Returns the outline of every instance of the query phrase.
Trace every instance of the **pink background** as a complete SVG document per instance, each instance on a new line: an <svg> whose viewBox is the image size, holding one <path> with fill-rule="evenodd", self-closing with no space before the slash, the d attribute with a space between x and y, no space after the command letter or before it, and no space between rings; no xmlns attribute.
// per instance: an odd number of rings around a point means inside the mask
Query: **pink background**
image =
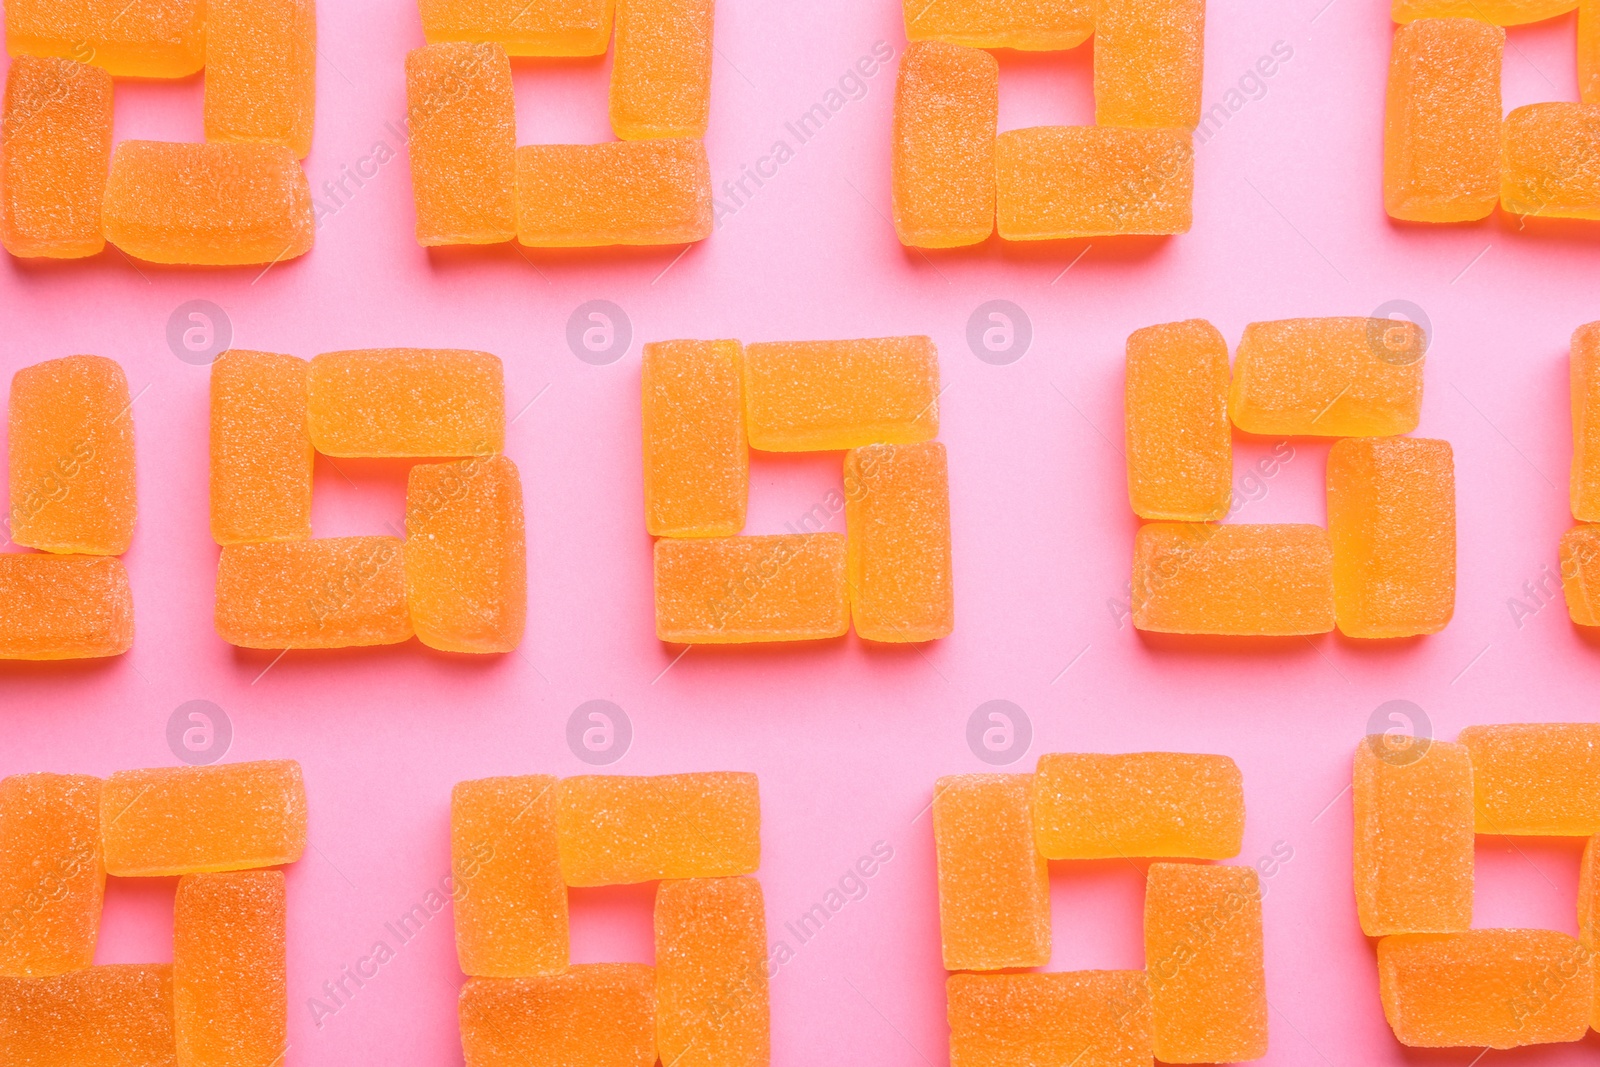
<svg viewBox="0 0 1600 1067"><path fill-rule="evenodd" d="M0 773L170 765L167 718L185 700L214 700L233 721L231 759L298 758L311 796L311 847L290 874L291 1064L458 1063L452 921L442 912L403 947L383 927L423 899L448 871L448 794L454 781L495 774L588 772L565 743L566 719L584 700L613 700L631 716L635 738L615 773L747 768L761 774L769 934L797 951L772 982L774 1063L940 1064L947 1052L928 800L936 776L987 769L966 746L967 717L990 698L1017 702L1035 731L1022 771L1043 751L1168 749L1228 753L1243 767L1250 815L1241 862L1293 850L1265 885L1272 1064L1467 1064L1478 1050L1406 1053L1380 1013L1371 947L1356 925L1350 881L1349 755L1378 705L1414 700L1442 739L1475 722L1594 719L1600 650L1569 624L1554 582L1569 456L1565 349L1573 327L1600 316L1596 230L1495 218L1476 225L1422 229L1388 222L1380 202L1382 98L1392 24L1377 0L1216 1L1209 16L1204 101L1233 109L1197 152L1194 232L1174 239L1007 246L925 255L900 248L887 220L893 62L803 145L785 128L882 41L898 56L905 40L894 0L720 5L709 152L718 185L787 140L794 155L700 246L638 252L424 251L413 242L410 181L403 151L335 202L321 188L387 142L405 115L403 54L423 42L414 5L403 0L345 0L321 5L320 109L308 174L328 213L310 255L265 272L137 268L116 251L64 266L0 259L0 302L8 325L0 372L78 351L117 357L136 391L141 519L128 561L139 611L134 651L104 665L0 667ZM1421 433L1453 442L1459 478L1459 594L1454 624L1428 639L1360 645L1335 636L1252 645L1138 637L1124 614L1132 531L1120 454L1122 342L1137 326L1203 315L1235 342L1249 320L1368 312L1394 298L1419 304L1433 326ZM225 307L237 346L299 353L384 345L481 347L506 360L509 450L525 477L530 548L530 624L519 654L479 660L401 648L270 655L227 647L210 627L215 548L206 529L207 372L168 349L167 318L192 298ZM653 638L649 543L642 525L637 388L639 343L669 337L820 338L930 333L942 350L943 434L950 451L959 622L952 638L923 648L869 648L853 638L801 648L678 651ZM1055 969L1141 966L1140 873L1126 864L1060 866L1055 881ZM1477 924L1575 929L1577 842L1480 840ZM606 138L604 60L517 63L522 141ZM1002 127L1091 120L1089 49L1049 56L1002 55ZM403 519L402 469L378 463L318 461L316 534L384 533ZM1240 520L1321 522L1325 444L1301 440L1269 479L1245 476L1275 443L1239 441ZM576 960L650 960L648 888L573 893ZM756 459L748 533L778 532L840 486L839 455ZM114 881L107 895L101 962L168 959L172 882ZM1505 105L1576 97L1571 16L1508 35ZM201 138L201 82L117 83L117 137ZM613 300L631 319L634 343L615 364L580 362L565 342L568 316L589 299ZM964 338L974 308L999 297L1031 317L1033 345L1011 366L980 362ZM807 944L784 930L880 840L894 856ZM381 938L397 955L318 1028L307 1002ZM1485 1063L1578 1064L1600 1052L1594 1033L1582 1045L1487 1055ZM1267 80L1250 74L1278 42L1293 53Z"/></svg>

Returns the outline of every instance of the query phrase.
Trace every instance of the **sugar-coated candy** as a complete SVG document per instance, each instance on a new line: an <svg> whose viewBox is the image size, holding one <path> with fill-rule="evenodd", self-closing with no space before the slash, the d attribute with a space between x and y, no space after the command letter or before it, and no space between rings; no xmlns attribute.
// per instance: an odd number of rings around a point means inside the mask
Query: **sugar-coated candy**
<svg viewBox="0 0 1600 1067"><path fill-rule="evenodd" d="M1509 835L1588 836L1600 832L1600 722L1532 723L1470 726L1462 730L1457 739L1469 749L1473 766L1477 833Z"/></svg>
<svg viewBox="0 0 1600 1067"><path fill-rule="evenodd" d="M1152 1005L1155 1057L1165 1063L1218 1063L1257 1059L1267 1054L1267 1005L1265 991L1263 933L1259 880L1254 867L1156 863L1149 867L1144 910L1145 958Z"/></svg>
<svg viewBox="0 0 1600 1067"><path fill-rule="evenodd" d="M318 452L335 457L444 457L489 455L504 450L505 404L502 362L490 353L461 350L396 348L331 352L313 358L308 381L308 423L311 440Z"/></svg>
<svg viewBox="0 0 1600 1067"><path fill-rule="evenodd" d="M654 536L729 536L739 533L745 523L749 483L749 459L743 400L743 347L737 340L677 340L645 344L643 348L642 391L645 511L647 531Z"/></svg>
<svg viewBox="0 0 1600 1067"><path fill-rule="evenodd" d="M653 966L628 963L576 964L561 975L512 979L473 977L461 989L458 1006L460 1031L466 1067L652 1067L657 1061L656 983Z"/></svg>
<svg viewBox="0 0 1600 1067"><path fill-rule="evenodd" d="M393 644L408 640L414 632L407 601L402 540L393 537L368 536L223 546L218 568L214 617L215 630L224 641L240 647L272 649L342 647Z"/></svg>
<svg viewBox="0 0 1600 1067"><path fill-rule="evenodd" d="M306 799L300 765L294 760L270 760L231 764L121 771L107 778L102 791L101 825L106 873L121 877L158 877L276 866L297 861L306 845Z"/></svg>
<svg viewBox="0 0 1600 1067"><path fill-rule="evenodd" d="M1545 930L1517 929L1478 929L1443 935L1415 934L1388 936L1377 943L1380 994L1386 1018L1399 1042L1412 1047L1488 1047L1504 1049L1527 1045L1580 1040L1589 1028L1594 978L1593 954L1568 934Z"/></svg>
<svg viewBox="0 0 1600 1067"><path fill-rule="evenodd" d="M751 343L746 350L746 412L751 448L775 452L848 449L875 443L906 444L932 440L939 432L939 371L936 347L927 336L902 336L859 340Z"/></svg>
<svg viewBox="0 0 1600 1067"><path fill-rule="evenodd" d="M1196 319L1141 328L1129 336L1126 348L1125 407L1127 470L1130 502L1135 513L1146 520L1209 521L1223 518L1229 511L1232 495L1231 429L1226 408L1230 374L1228 346L1220 332L1208 321Z"/></svg>
<svg viewBox="0 0 1600 1067"><path fill-rule="evenodd" d="M1455 493L1453 451L1447 441L1405 437L1347 438L1332 445L1327 464L1327 519L1334 560L1335 615L1340 631L1350 637L1388 638L1437 633L1452 619L1455 593Z"/></svg>
<svg viewBox="0 0 1600 1067"><path fill-rule="evenodd" d="M1241 431L1265 435L1366 436L1406 434L1415 429L1420 416L1426 335L1416 323L1385 318L1329 317L1258 322L1247 325L1237 350L1229 401L1230 416Z"/></svg>
<svg viewBox="0 0 1600 1067"><path fill-rule="evenodd" d="M1048 866L1036 847L1031 774L967 774L940 778L935 785L932 818L936 850L943 963L947 970L992 970L1044 966L1052 955Z"/></svg>
<svg viewBox="0 0 1600 1067"><path fill-rule="evenodd" d="M267 870L187 875L179 881L174 911L172 975L177 1056L183 1067L271 1067L282 1062L287 1046L287 1021L285 879L281 871Z"/></svg>
<svg viewBox="0 0 1600 1067"><path fill-rule="evenodd" d="M1242 775L1234 761L1227 756L1164 752L1120 754L1052 753L1041 755L1033 782L1034 826L1039 853L1050 860L1155 857L1226 859L1238 855L1241 846L1245 815Z"/></svg>
<svg viewBox="0 0 1600 1067"><path fill-rule="evenodd" d="M707 127L712 66L713 0L616 0L615 44L609 90L609 116L613 131L623 140L703 137Z"/></svg>
<svg viewBox="0 0 1600 1067"><path fill-rule="evenodd" d="M49 976L90 967L96 948L105 881L100 842L101 779L84 775L33 773L0 778L0 976Z"/></svg>
<svg viewBox="0 0 1600 1067"><path fill-rule="evenodd" d="M572 145L543 144L522 146L516 149L516 237L523 246L538 247L680 244L700 241L711 234L714 222L709 161L702 141L696 139L667 139Z"/></svg>
<svg viewBox="0 0 1600 1067"><path fill-rule="evenodd" d="M1553 102L1516 107L1506 118L1503 127L1500 195L1501 208L1512 214L1563 218L1600 219L1600 104Z"/></svg>
<svg viewBox="0 0 1600 1067"><path fill-rule="evenodd" d="M314 454L307 428L307 386L309 363L295 356L230 349L212 363L210 383L210 522L213 539L220 545L309 539Z"/></svg>
<svg viewBox="0 0 1600 1067"><path fill-rule="evenodd" d="M860 446L847 452L844 468L849 585L852 617L857 634L865 640L904 643L940 639L952 633L954 618L947 457L944 445L938 442Z"/></svg>
<svg viewBox="0 0 1600 1067"><path fill-rule="evenodd" d="M206 138L212 141L275 144L290 148L298 159L309 153L314 119L316 43L315 0L206 0L204 119Z"/></svg>
<svg viewBox="0 0 1600 1067"><path fill-rule="evenodd" d="M171 964L121 964L90 967L51 977L0 978L0 1062L11 1067L177 1067L173 1021L173 986Z"/></svg>
<svg viewBox="0 0 1600 1067"><path fill-rule="evenodd" d="M1193 172L1192 137L1187 129L1124 128L1101 126L1044 126L1000 132L996 142L997 230L1005 240L1038 240L1138 234L1167 235L1187 232L1192 222Z"/></svg>
<svg viewBox="0 0 1600 1067"><path fill-rule="evenodd" d="M19 55L12 60L6 82L3 115L0 119L0 242L13 256L75 258L93 255L103 250L102 211L112 144L112 77L102 69L68 59Z"/></svg>
<svg viewBox="0 0 1600 1067"><path fill-rule="evenodd" d="M1388 78L1384 151L1384 197L1386 212L1396 219L1419 222L1455 222L1482 219L1494 211L1500 191L1501 71L1505 30L1473 18L1427 18L1399 27L1395 33Z"/></svg>
<svg viewBox="0 0 1600 1067"><path fill-rule="evenodd" d="M416 212L415 238L423 246L500 243L509 240L516 234L516 143L515 106L509 58L498 43L444 42L411 51L406 60L409 137L408 146Z"/></svg>
<svg viewBox="0 0 1600 1067"><path fill-rule="evenodd" d="M560 974L569 964L568 899L560 868L556 824L557 778L547 774L462 781L453 788L451 804L451 841L456 949L461 971L473 976L510 977Z"/></svg>
<svg viewBox="0 0 1600 1067"><path fill-rule="evenodd" d="M683 1067L764 1067L770 1062L770 1020L767 945L764 900L760 882L746 877L662 881L657 891L654 910L657 1038L661 1062Z"/></svg>
<svg viewBox="0 0 1600 1067"><path fill-rule="evenodd" d="M1600 7L1595 0L1579 0L1577 20L1577 70L1580 89L1580 100L1584 103L1600 103Z"/></svg>
<svg viewBox="0 0 1600 1067"><path fill-rule="evenodd" d="M1279 636L1324 633L1334 628L1333 557L1328 533L1320 527L1300 524L1222 525L1179 523L1149 523L1137 531L1134 550L1132 612L1134 627L1144 631L1243 636Z"/></svg>
<svg viewBox="0 0 1600 1067"><path fill-rule="evenodd" d="M1571 338L1569 360L1569 379L1573 448L1570 476L1570 505L1573 516L1582 523L1600 521L1600 321L1577 327Z"/></svg>
<svg viewBox="0 0 1600 1067"><path fill-rule="evenodd" d="M133 605L127 572L119 558L101 556L62 556L27 553L0 553L0 659L51 660L104 657L123 654L131 647L134 633Z"/></svg>
<svg viewBox="0 0 1600 1067"><path fill-rule="evenodd" d="M205 0L10 0L5 11L7 51L14 56L28 55L70 58L105 68L111 75L147 78L181 78L201 70L205 59Z"/></svg>
<svg viewBox="0 0 1600 1067"><path fill-rule="evenodd" d="M605 54L613 25L613 0L542 0L531 4L523 0L419 0L425 38L431 43L461 41L498 43L510 56L588 56Z"/></svg>
<svg viewBox="0 0 1600 1067"><path fill-rule="evenodd" d="M1586 841L1581 861L1578 901L1579 935L1581 943L1592 949L1600 948L1600 833Z"/></svg>
<svg viewBox="0 0 1600 1067"><path fill-rule="evenodd" d="M1391 16L1394 22L1409 23L1418 19L1461 18L1476 19L1499 26L1510 26L1545 20L1570 11L1579 6L1578 0L1391 0Z"/></svg>
<svg viewBox="0 0 1600 1067"><path fill-rule="evenodd" d="M760 865L760 809L756 774L735 772L709 772L656 776L585 775L563 779L558 787L557 818L561 870L568 886L595 886L636 883L666 878L725 877L750 874Z"/></svg>
<svg viewBox="0 0 1600 1067"><path fill-rule="evenodd" d="M1559 551L1560 567L1564 596L1571 620L1579 626L1600 626L1600 525L1584 524L1569 529L1561 538Z"/></svg>
<svg viewBox="0 0 1600 1067"><path fill-rule="evenodd" d="M1152 1021L1150 987L1144 971L1128 970L1005 974L953 974L946 981L951 1067L1044 1067L1058 1064L1073 1067L1148 1067L1152 1062Z"/></svg>
<svg viewBox="0 0 1600 1067"><path fill-rule="evenodd" d="M1093 69L1095 122L1098 126L1194 129L1200 120L1205 10L1205 0L1102 0L1096 12Z"/></svg>
<svg viewBox="0 0 1600 1067"><path fill-rule="evenodd" d="M813 640L844 636L850 625L847 573L847 542L844 534L818 533L685 539L661 538L654 546L654 587L657 637L663 641L688 644Z"/></svg>
<svg viewBox="0 0 1600 1067"><path fill-rule="evenodd" d="M196 265L240 265L273 264L300 256L311 249L315 227L308 181L291 149L276 145L123 141L114 148L102 219L106 239L131 256L157 263Z"/></svg>
<svg viewBox="0 0 1600 1067"><path fill-rule="evenodd" d="M911 41L940 41L978 48L1005 48L1036 51L1068 50L1085 41L1094 33L1094 4L1085 0L903 0L903 12L907 38Z"/></svg>
<svg viewBox="0 0 1600 1067"><path fill-rule="evenodd" d="M897 77L893 117L892 196L894 225L900 241L907 246L932 248L964 246L982 242L994 232L996 204L995 144L998 114L999 74L996 58L979 49L935 41L914 41L904 50Z"/></svg>

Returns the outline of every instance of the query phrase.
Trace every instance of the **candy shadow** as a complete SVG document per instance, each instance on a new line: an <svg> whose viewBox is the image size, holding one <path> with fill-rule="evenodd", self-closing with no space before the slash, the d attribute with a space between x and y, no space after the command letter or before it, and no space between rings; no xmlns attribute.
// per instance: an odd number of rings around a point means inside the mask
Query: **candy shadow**
<svg viewBox="0 0 1600 1067"><path fill-rule="evenodd" d="M1554 218L1535 216L1519 216L1498 209L1493 217L1497 231L1509 237L1522 236L1542 241L1588 247L1600 245L1600 222L1589 220Z"/></svg>
<svg viewBox="0 0 1600 1067"><path fill-rule="evenodd" d="M1268 656L1278 658L1327 658L1318 643L1325 635L1273 637L1168 634L1135 629L1135 633L1146 650L1163 655L1178 655L1187 654L1212 658L1254 659Z"/></svg>
<svg viewBox="0 0 1600 1067"><path fill-rule="evenodd" d="M625 245L561 248L526 247L514 240L490 245L463 245L431 246L426 249L429 268L437 272L479 268L488 265L514 267L543 274L545 268L557 271L586 267L602 268L636 264L654 269L652 277L658 277L677 263L678 258L691 259L694 246L702 243L636 246Z"/></svg>
<svg viewBox="0 0 1600 1067"><path fill-rule="evenodd" d="M351 664L383 663L416 656L424 646L413 637L406 641L390 645L360 646L330 649L306 649L272 650L245 648L231 646L233 664L251 685L268 677L281 673L302 674L329 669L348 669Z"/></svg>
<svg viewBox="0 0 1600 1067"><path fill-rule="evenodd" d="M77 684L84 676L100 675L111 670L126 658L126 654L119 656L101 657L88 659L40 660L0 660L0 682L29 682L59 679Z"/></svg>

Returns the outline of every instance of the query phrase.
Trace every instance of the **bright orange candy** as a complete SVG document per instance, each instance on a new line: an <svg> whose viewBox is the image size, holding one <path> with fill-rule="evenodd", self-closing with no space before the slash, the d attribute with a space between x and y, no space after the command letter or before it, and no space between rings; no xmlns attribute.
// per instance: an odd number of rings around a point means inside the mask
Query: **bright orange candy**
<svg viewBox="0 0 1600 1067"><path fill-rule="evenodd" d="M1578 722L1570 723L1535 723L1471 726L1461 731L1457 739L1470 750L1474 773L1477 832L1508 835L1587 836L1600 832L1600 723Z"/></svg>
<svg viewBox="0 0 1600 1067"><path fill-rule="evenodd" d="M1226 407L1230 375L1228 345L1219 331L1208 321L1196 319L1142 328L1129 336L1126 348L1125 409L1129 497L1134 512L1143 519L1205 521L1221 519L1228 513L1232 496L1231 428Z"/></svg>
<svg viewBox="0 0 1600 1067"><path fill-rule="evenodd" d="M754 873L760 862L760 813L757 776L747 772L708 772L647 777L608 775L583 775L562 780L557 791L557 820L561 870L568 886L595 886L637 883L666 878L727 877Z"/></svg>
<svg viewBox="0 0 1600 1067"><path fill-rule="evenodd" d="M1070 1065L1074 1067L1148 1067L1152 1062L1152 1015L1149 983L1143 971L1077 971L1048 973L950 975L946 981L951 1067L1018 1067L1022 1065Z"/></svg>
<svg viewBox="0 0 1600 1067"><path fill-rule="evenodd" d="M516 149L517 240L525 246L540 247L679 244L701 241L711 234L714 223L709 162L702 142L696 139L664 139L576 145L538 144Z"/></svg>
<svg viewBox="0 0 1600 1067"><path fill-rule="evenodd" d="M332 648L401 643L414 634L406 596L402 540L392 537L368 536L223 546L218 568L214 621L218 636L234 646L265 649Z"/></svg>
<svg viewBox="0 0 1600 1067"><path fill-rule="evenodd" d="M1185 129L1148 129L1099 126L1043 126L1000 132L996 144L997 192L997 228L1002 239L1022 241L1134 234L1167 235L1188 232L1192 222L1193 152L1190 132Z"/></svg>
<svg viewBox="0 0 1600 1067"><path fill-rule="evenodd" d="M49 976L87 968L92 962L97 941L105 879L100 843L101 780L90 776L35 773L0 778L0 976Z"/></svg>
<svg viewBox="0 0 1600 1067"><path fill-rule="evenodd" d="M907 39L911 41L939 41L979 48L1007 48L1020 50L1051 51L1070 49L1088 39L1094 31L1094 4L1082 0L902 0Z"/></svg>
<svg viewBox="0 0 1600 1067"><path fill-rule="evenodd" d="M1600 525L1587 524L1570 528L1562 537L1560 543L1560 568L1565 599L1571 620L1576 624L1586 626L1600 626Z"/></svg>
<svg viewBox="0 0 1600 1067"><path fill-rule="evenodd" d="M1229 401L1230 415L1241 431L1264 435L1369 436L1406 434L1416 429L1420 414L1426 336L1418 325L1407 321L1383 318L1333 317L1293 319L1251 323L1246 327L1237 350Z"/></svg>
<svg viewBox="0 0 1600 1067"><path fill-rule="evenodd" d="M657 540L654 549L654 578L657 637L663 641L688 644L710 644L810 640L839 637L848 632L850 621L847 576L847 541L840 533L803 534Z"/></svg>
<svg viewBox="0 0 1600 1067"><path fill-rule="evenodd" d="M913 41L904 51L897 78L893 122L892 192L894 224L900 241L907 246L932 248L966 246L984 241L994 232L996 204L995 143L998 116L999 72L995 58L982 50L934 41Z"/></svg>
<svg viewBox="0 0 1600 1067"><path fill-rule="evenodd" d="M290 148L297 158L304 158L310 150L315 106L316 19L315 0L206 0L206 51L204 101L205 134L209 141L275 144Z"/></svg>
<svg viewBox="0 0 1600 1067"><path fill-rule="evenodd" d="M561 975L512 979L473 977L463 986L459 999L459 1024L466 1067L652 1067L657 1061L655 968L637 963L577 964Z"/></svg>
<svg viewBox="0 0 1600 1067"><path fill-rule="evenodd" d="M315 450L334 457L436 457L483 456L504 451L505 401L502 362L490 353L458 350L394 348L325 353L313 358L308 381L308 427Z"/></svg>
<svg viewBox="0 0 1600 1067"><path fill-rule="evenodd" d="M174 1036L172 967L168 964L125 964L93 967L52 977L0 978L0 1063L25 1067L177 1067Z"/></svg>
<svg viewBox="0 0 1600 1067"><path fill-rule="evenodd" d="M172 966L176 1046L183 1067L234 1067L239 1064L269 1067L282 1061L287 1043L285 878L279 870L187 875L180 880L176 895Z"/></svg>
<svg viewBox="0 0 1600 1067"><path fill-rule="evenodd" d="M3 117L0 124L0 242L12 255L75 258L93 255L103 250L102 211L112 144L112 77L103 70L70 60L50 57L17 56L12 61L6 83Z"/></svg>
<svg viewBox="0 0 1600 1067"><path fill-rule="evenodd" d="M1579 6L1579 0L1392 0L1391 15L1394 22L1408 23L1418 19L1463 18L1477 19L1499 26L1509 26L1542 21L1570 11Z"/></svg>
<svg viewBox="0 0 1600 1067"><path fill-rule="evenodd" d="M935 785L932 814L937 860L941 939L946 970L992 970L1044 966L1052 953L1048 864L1035 846L1032 775L1021 774L967 774L940 778Z"/></svg>
<svg viewBox="0 0 1600 1067"><path fill-rule="evenodd" d="M937 352L931 339L921 335L857 340L753 343L747 346L745 396L750 447L776 452L848 449L876 443L907 444L931 440L939 433L939 372Z"/></svg>
<svg viewBox="0 0 1600 1067"><path fill-rule="evenodd" d="M1590 949L1600 948L1600 833L1586 841L1581 863L1578 902L1579 930L1580 941Z"/></svg>
<svg viewBox="0 0 1600 1067"><path fill-rule="evenodd" d="M1577 31L1577 64L1580 89L1580 98L1583 103L1600 103L1600 9L1595 0L1581 0L1578 4Z"/></svg>
<svg viewBox="0 0 1600 1067"><path fill-rule="evenodd" d="M410 163L417 218L416 239L423 246L500 243L516 235L516 142L515 107L509 58L499 44L437 43L409 52L406 61Z"/></svg>
<svg viewBox="0 0 1600 1067"><path fill-rule="evenodd" d="M1182 523L1150 523L1137 532L1134 551L1132 612L1134 625L1144 631L1245 636L1279 636L1324 633L1334 629L1333 551L1326 530L1312 525L1209 525Z"/></svg>
<svg viewBox="0 0 1600 1067"><path fill-rule="evenodd" d="M1103 0L1096 12L1093 71L1096 126L1194 129L1200 119L1205 11L1205 0Z"/></svg>
<svg viewBox="0 0 1600 1067"><path fill-rule="evenodd" d="M133 606L127 572L120 560L112 557L4 553L0 555L0 659L45 660L92 658L119 655L131 648L134 632Z"/></svg>
<svg viewBox="0 0 1600 1067"><path fill-rule="evenodd" d="M556 823L557 778L547 775L528 775L459 782L452 791L451 812L452 871L455 881L454 914L457 955L462 972L474 976L511 977L560 974L569 964L568 897L560 870Z"/></svg>
<svg viewBox="0 0 1600 1067"><path fill-rule="evenodd" d="M615 134L623 140L703 137L707 127L712 64L713 0L616 0L616 34L609 93L609 116Z"/></svg>
<svg viewBox="0 0 1600 1067"><path fill-rule="evenodd" d="M212 536L219 545L309 539L314 454L307 429L307 386L309 363L293 356L231 349L212 363L210 385L210 505Z"/></svg>
<svg viewBox="0 0 1600 1067"><path fill-rule="evenodd" d="M102 67L112 75L148 78L181 78L201 70L205 59L205 0L10 0L5 11L7 49L13 56L28 55L68 58Z"/></svg>
<svg viewBox="0 0 1600 1067"><path fill-rule="evenodd" d="M944 445L935 441L914 444L861 446L847 452L844 468L847 524L848 574L852 615L857 634L865 640L904 643L941 639L952 632L954 615L947 459Z"/></svg>
<svg viewBox="0 0 1600 1067"><path fill-rule="evenodd" d="M654 917L658 1044L661 1061L683 1067L758 1067L770 1061L770 1021L766 925L761 884L747 877L663 881L656 894Z"/></svg>
<svg viewBox="0 0 1600 1067"><path fill-rule="evenodd" d="M1445 935L1398 935L1385 938L1377 944L1380 992L1386 1017L1399 1042L1411 1047L1455 1047L1482 1046L1503 1049L1527 1045L1580 1040L1588 1029L1593 1000L1593 954L1569 935L1547 930L1480 929Z"/></svg>
<svg viewBox="0 0 1600 1067"><path fill-rule="evenodd" d="M1225 859L1239 855L1246 816L1241 771L1227 756L1160 752L1124 754L1054 753L1041 755L1033 782L1034 823L1038 851L1051 860L1150 857Z"/></svg>
<svg viewBox="0 0 1600 1067"><path fill-rule="evenodd" d="M1572 334L1569 359L1570 402L1573 439L1573 456L1570 475L1570 504L1573 517L1582 522L1600 521L1600 321L1581 326Z"/></svg>
<svg viewBox="0 0 1600 1067"><path fill-rule="evenodd" d="M1341 439L1332 446L1327 463L1327 518L1334 556L1335 613L1340 631L1354 638L1387 638L1436 633L1447 625L1453 614L1455 591L1455 486L1452 448L1447 441L1402 437Z"/></svg>
<svg viewBox="0 0 1600 1067"><path fill-rule="evenodd" d="M1145 955L1152 1004L1155 1057L1165 1063L1219 1063L1257 1059L1267 1054L1267 1005L1265 993L1263 933L1259 879L1253 867L1155 863L1149 869L1144 911Z"/></svg>
<svg viewBox="0 0 1600 1067"><path fill-rule="evenodd" d="M431 43L459 41L498 43L511 56L588 56L605 54L613 25L613 0L540 0L532 5L525 0L419 0L425 38Z"/></svg>
<svg viewBox="0 0 1600 1067"><path fill-rule="evenodd" d="M240 265L273 264L298 257L311 249L315 229L308 180L290 149L276 145L123 141L114 149L102 220L106 239L131 256L157 263L196 265Z"/></svg>
<svg viewBox="0 0 1600 1067"><path fill-rule="evenodd" d="M1503 128L1500 194L1501 208L1511 214L1600 220L1600 104L1553 102L1517 107L1506 117Z"/></svg>
<svg viewBox="0 0 1600 1067"><path fill-rule="evenodd" d="M749 454L743 403L743 346L737 341L678 340L646 344L643 349L642 394L646 530L653 536L731 536L740 532L745 523L749 484Z"/></svg>

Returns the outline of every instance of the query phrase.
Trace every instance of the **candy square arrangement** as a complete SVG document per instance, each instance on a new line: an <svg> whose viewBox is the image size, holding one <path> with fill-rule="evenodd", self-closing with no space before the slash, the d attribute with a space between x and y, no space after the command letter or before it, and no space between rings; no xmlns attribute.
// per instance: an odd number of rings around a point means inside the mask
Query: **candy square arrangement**
<svg viewBox="0 0 1600 1067"><path fill-rule="evenodd" d="M314 114L315 8L313 0L11 0L5 7L6 46L12 57L0 126L0 242L15 257L76 258L97 255L108 241L132 257L156 263L200 265L268 264L300 256L313 245L314 221L308 183L299 161L309 152ZM112 148L114 77L184 78L204 69L204 143L126 141Z"/></svg>

